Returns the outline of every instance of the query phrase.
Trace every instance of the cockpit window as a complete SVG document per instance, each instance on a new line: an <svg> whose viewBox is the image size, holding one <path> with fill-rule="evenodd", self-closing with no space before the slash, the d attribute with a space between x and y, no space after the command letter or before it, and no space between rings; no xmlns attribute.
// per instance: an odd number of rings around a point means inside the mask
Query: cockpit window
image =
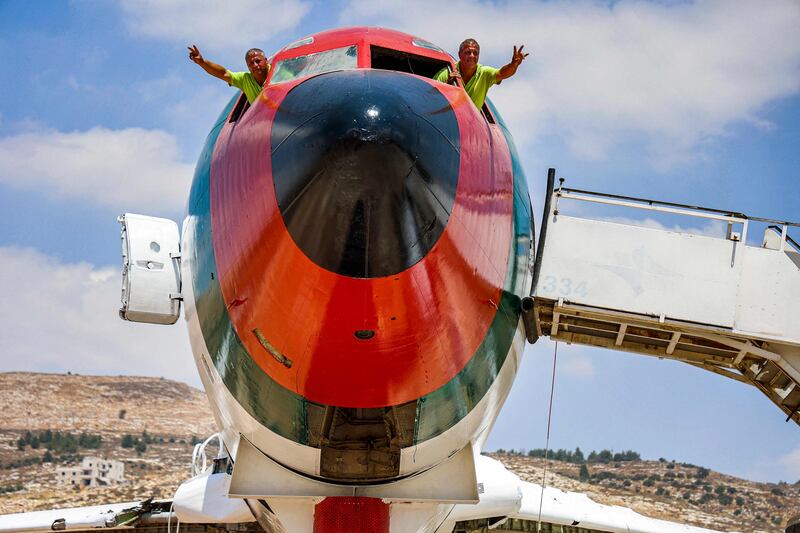
<svg viewBox="0 0 800 533"><path fill-rule="evenodd" d="M278 61L274 68L270 83L274 84L286 82L299 78L336 70L357 68L357 45L339 48Z"/></svg>
<svg viewBox="0 0 800 533"><path fill-rule="evenodd" d="M288 50L314 43L314 37L310 36L296 41L292 43L285 47L286 50Z"/></svg>
<svg viewBox="0 0 800 533"><path fill-rule="evenodd" d="M449 62L424 56L377 46L370 46L371 64L371 68L376 69L381 69L405 72L431 78L444 67L448 66Z"/></svg>
<svg viewBox="0 0 800 533"><path fill-rule="evenodd" d="M411 43L415 46L443 53L447 53L443 49L432 43L423 39L418 38L414 38Z"/></svg>

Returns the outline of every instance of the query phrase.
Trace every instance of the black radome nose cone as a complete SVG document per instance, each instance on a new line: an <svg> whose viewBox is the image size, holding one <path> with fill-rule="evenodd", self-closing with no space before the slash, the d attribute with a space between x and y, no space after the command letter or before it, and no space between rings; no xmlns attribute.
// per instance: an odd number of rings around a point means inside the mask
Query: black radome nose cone
<svg viewBox="0 0 800 533"><path fill-rule="evenodd" d="M323 268L346 276L368 278L387 276L403 271L421 260L435 244L444 230L453 206L459 172L459 131L455 115L449 103L437 89L423 80L398 72L371 70L348 70L321 75L307 80L291 90L280 105L274 120L271 139L273 177L279 208L291 237L308 257Z"/></svg>

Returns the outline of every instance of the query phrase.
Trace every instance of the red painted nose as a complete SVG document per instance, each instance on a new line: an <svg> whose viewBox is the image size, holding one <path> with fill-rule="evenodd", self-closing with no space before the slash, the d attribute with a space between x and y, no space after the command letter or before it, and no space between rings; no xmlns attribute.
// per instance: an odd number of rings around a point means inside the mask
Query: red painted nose
<svg viewBox="0 0 800 533"><path fill-rule="evenodd" d="M484 340L495 315L506 268L510 241L511 177L493 171L486 127L462 91L397 72L360 70L328 73L305 81L283 94L280 85L265 89L266 105L254 107L248 120L240 122L212 161L212 232L222 291L234 329L254 361L281 386L318 404L346 407L382 407L415 401L448 383L462 370Z"/></svg>

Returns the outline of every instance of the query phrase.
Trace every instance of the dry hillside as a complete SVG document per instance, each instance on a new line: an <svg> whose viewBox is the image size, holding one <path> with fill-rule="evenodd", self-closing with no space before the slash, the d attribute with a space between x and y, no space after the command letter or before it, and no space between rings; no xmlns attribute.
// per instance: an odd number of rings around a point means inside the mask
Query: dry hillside
<svg viewBox="0 0 800 533"><path fill-rule="evenodd" d="M188 477L192 442L216 431L204 393L186 385L165 379L122 376L113 377L19 373L0 374L0 514L111 501L129 501L151 497L170 497L180 482ZM701 467L668 461L632 461L591 462L581 477L580 465L562 461L549 461L546 485L586 493L598 502L631 507L642 514L722 530L780 532L789 517L798 513L800 485L755 483L714 472ZM98 456L125 461L127 483L115 487L74 489L55 486L55 466L76 464L81 456ZM526 480L541 483L544 460L515 453L490 454ZM73 452L39 441L38 436L48 430L77 438L85 431L85 442L100 440L98 448L77 447ZM139 448L122 446L125 435L129 442L138 441Z"/></svg>

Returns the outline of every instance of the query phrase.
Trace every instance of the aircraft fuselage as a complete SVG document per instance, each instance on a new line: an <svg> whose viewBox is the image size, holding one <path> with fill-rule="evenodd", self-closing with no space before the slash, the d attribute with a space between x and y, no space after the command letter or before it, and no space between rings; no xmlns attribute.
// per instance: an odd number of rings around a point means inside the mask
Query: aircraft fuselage
<svg viewBox="0 0 800 533"><path fill-rule="evenodd" d="M491 103L480 112L461 88L434 81L430 76L453 59L435 46L400 32L371 28L352 28L321 33L289 45L274 56L270 75L259 98L245 111L243 97L232 98L209 135L195 173L183 230L182 277L195 359L227 442L237 442L240 435L276 462L302 474L335 483L364 483L399 479L434 466L469 444L480 449L511 386L524 344L518 301L530 288L531 211L527 187L511 137Z"/></svg>

